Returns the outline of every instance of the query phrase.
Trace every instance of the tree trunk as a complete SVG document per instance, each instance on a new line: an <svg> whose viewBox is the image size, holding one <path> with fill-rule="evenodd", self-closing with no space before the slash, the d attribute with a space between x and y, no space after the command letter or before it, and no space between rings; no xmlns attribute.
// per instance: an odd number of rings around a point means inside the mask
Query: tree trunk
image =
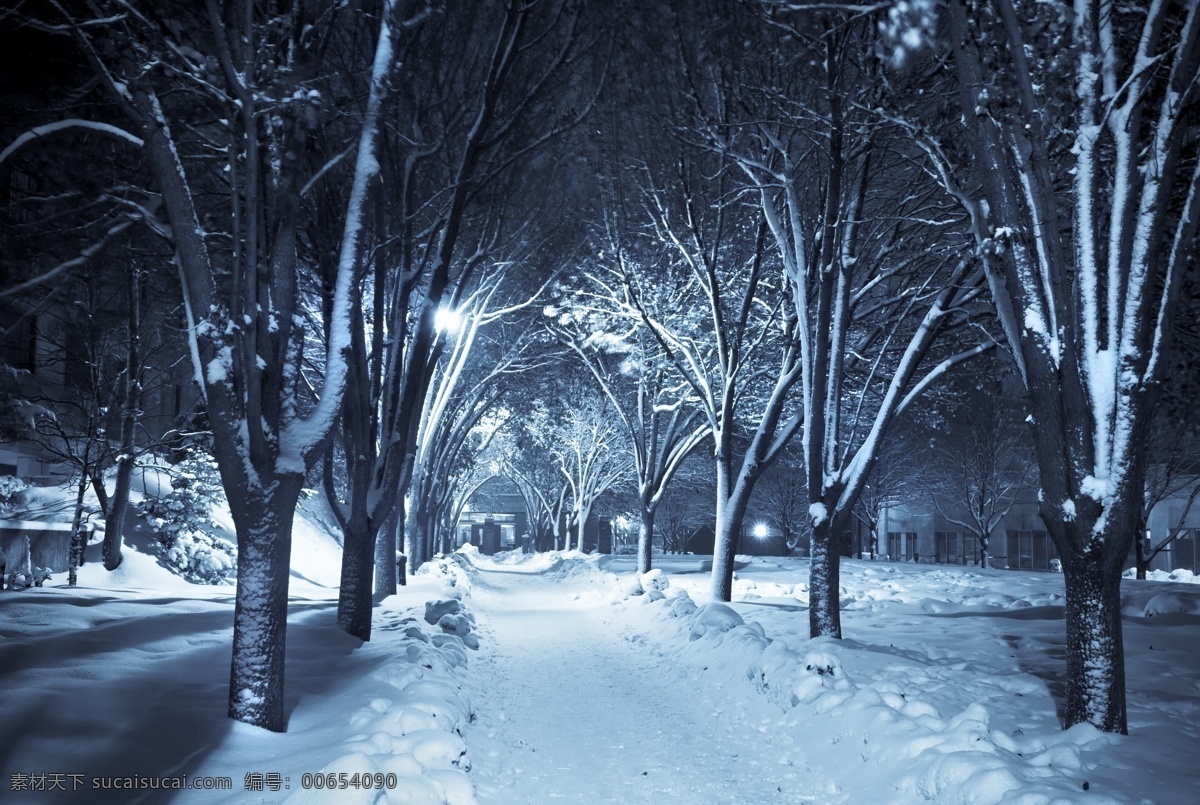
<svg viewBox="0 0 1200 805"><path fill-rule="evenodd" d="M424 537L415 513L410 522L405 522L403 537L404 552L408 558L407 570L411 573L421 566L427 559L424 553Z"/></svg>
<svg viewBox="0 0 1200 805"><path fill-rule="evenodd" d="M1146 556L1145 545L1145 540L1142 536L1146 531L1143 523L1134 541L1135 545L1135 556L1136 578L1143 581L1147 579L1147 573L1151 559Z"/></svg>
<svg viewBox="0 0 1200 805"><path fill-rule="evenodd" d="M840 612L840 553L836 539L844 525L841 518L827 516L813 526L810 544L810 572L809 605L810 637L824 636L841 639Z"/></svg>
<svg viewBox="0 0 1200 805"><path fill-rule="evenodd" d="M300 474L271 478L270 492L242 495L238 505L232 501L239 551L228 715L233 719L281 733L286 727L283 696L290 555L293 517L303 479Z"/></svg>
<svg viewBox="0 0 1200 805"><path fill-rule="evenodd" d="M136 269L133 280L128 286L129 313L126 322L127 350L121 416L120 442L115 489L112 497L103 507L107 521L102 549L104 567L109 571L115 570L122 562L123 532L134 468L133 453L136 429L141 405L141 351L140 346L142 273Z"/></svg>
<svg viewBox="0 0 1200 805"><path fill-rule="evenodd" d="M83 504L88 484L88 474L84 472L77 485L77 494L73 514L71 543L69 553L68 576L68 585L73 587L77 585L77 570L83 563L86 544L86 533L83 526Z"/></svg>
<svg viewBox="0 0 1200 805"><path fill-rule="evenodd" d="M716 531L714 537L714 547L712 581L712 595L714 600L728 602L732 600L732 585L738 539L743 523L748 500L748 492L736 489L728 499L718 491L718 497L716 507ZM718 490L722 486L718 482Z"/></svg>
<svg viewBox="0 0 1200 805"><path fill-rule="evenodd" d="M102 546L102 555L105 568L110 571L115 570L122 562L123 532L128 506L134 466L134 461L131 454L133 426L131 422L129 429L129 439L122 438L122 452L117 462L116 486L113 494L109 501L108 513L106 517L104 540Z"/></svg>
<svg viewBox="0 0 1200 805"><path fill-rule="evenodd" d="M372 591L375 554L375 533L368 522L359 517L347 522L344 532L344 543L341 570L337 620L338 626L351 635L365 641L370 641L373 604Z"/></svg>
<svg viewBox="0 0 1200 805"><path fill-rule="evenodd" d="M434 542L434 517L426 506L419 504L414 511L410 527L413 533L412 543L417 554L417 563L414 567L432 558ZM410 556L410 563L414 561Z"/></svg>
<svg viewBox="0 0 1200 805"><path fill-rule="evenodd" d="M655 511L643 505L641 509L641 521L639 529L637 552L637 566L639 574L648 573L652 568L652 552L654 532Z"/></svg>
<svg viewBox="0 0 1200 805"><path fill-rule="evenodd" d="M385 597L396 594L397 590L397 546L403 543L400 534L403 528L404 518L404 506L403 499L399 498L392 513L388 517L376 538L375 547L375 595Z"/></svg>
<svg viewBox="0 0 1200 805"><path fill-rule="evenodd" d="M1064 710L1064 729L1085 721L1104 731L1127 734L1127 724L1120 596L1121 565L1107 567L1097 551L1064 565L1066 600L1067 699Z"/></svg>
<svg viewBox="0 0 1200 805"><path fill-rule="evenodd" d="M577 524L577 550L582 553L585 549L585 539L586 525L587 521L590 517L591 512L590 505L581 507L576 516Z"/></svg>

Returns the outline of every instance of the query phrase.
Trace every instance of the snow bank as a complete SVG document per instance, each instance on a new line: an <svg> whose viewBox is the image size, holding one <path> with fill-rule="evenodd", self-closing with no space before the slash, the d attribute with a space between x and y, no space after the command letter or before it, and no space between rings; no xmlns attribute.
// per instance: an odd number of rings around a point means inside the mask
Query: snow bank
<svg viewBox="0 0 1200 805"><path fill-rule="evenodd" d="M460 554L428 561L410 579L410 585L382 602L375 612L372 641L361 648L383 658L368 674L347 676L348 688L311 701L310 711L296 714L289 728L290 739L313 748L297 758L307 772L385 782L386 789L374 784L331 790L316 788L297 790L295 773L289 803L375 803L400 802L421 805L470 805L477 800L468 773L472 763L462 735L473 714L463 684L469 650L479 646L468 601L471 591L469 565Z"/></svg>
<svg viewBox="0 0 1200 805"><path fill-rule="evenodd" d="M719 684L749 684L782 709L784 725L802 734L805 744L813 747L811 762L835 771L842 782L837 793L849 802L926 800L949 803L1050 803L1072 801L1082 794L1088 775L1087 753L1120 740L1083 725L1067 731L1007 732L996 725L989 695L1002 698L1044 696L1044 687L1032 677L999 673L959 691L955 665L922 665L904 660L904 652L872 651L853 641L821 638L794 643L768 637L763 628L723 603L696 604L687 593L678 589L673 597L646 608L627 598L623 610L627 630L651 634L664 653L702 667ZM1088 802L1121 802L1092 789ZM907 595L915 606L928 607L929 596ZM1016 597L999 605L1014 608ZM782 593L787 587L779 584L772 592ZM853 593L852 600L868 600Z"/></svg>
<svg viewBox="0 0 1200 805"><path fill-rule="evenodd" d="M1147 571L1146 580L1152 581L1186 583L1191 584L1200 584L1200 577L1187 569L1177 569L1172 571L1156 570ZM1136 568L1129 568L1124 571L1123 578L1130 579L1136 579Z"/></svg>
<svg viewBox="0 0 1200 805"><path fill-rule="evenodd" d="M439 585L444 598L463 599L470 596L472 584L470 574L474 567L473 563L478 555L477 549L468 544L448 556L440 557L425 563L412 575L412 579Z"/></svg>
<svg viewBox="0 0 1200 805"><path fill-rule="evenodd" d="M527 554L520 550L499 553L491 556L482 556L476 548L468 544L459 549L453 556L466 568L484 567L489 568L502 567L506 570L541 575L547 580L560 581L574 580L588 582L611 582L615 577L609 570L614 557L604 554L586 554L577 550L563 552L555 551Z"/></svg>
<svg viewBox="0 0 1200 805"><path fill-rule="evenodd" d="M1153 595L1144 603L1132 603L1123 607L1123 614L1138 617L1152 617L1160 615L1181 614L1200 615L1200 600L1193 596L1185 596L1179 593L1169 592L1158 592Z"/></svg>
<svg viewBox="0 0 1200 805"><path fill-rule="evenodd" d="M475 803L474 791L467 774L471 765L461 733L471 717L470 705L460 692L460 675L467 658L462 638L452 635L431 633L409 614L393 613L383 617L375 632L399 632L398 639L388 640L390 659L359 685L360 695L339 697L342 701L365 700L334 734L339 738L324 751L328 761L316 771L326 775L359 775L361 780L385 780L386 792L375 786L352 787L332 792L319 789L295 790L286 803L324 803L334 796L339 803L372 803L394 801L424 805Z"/></svg>

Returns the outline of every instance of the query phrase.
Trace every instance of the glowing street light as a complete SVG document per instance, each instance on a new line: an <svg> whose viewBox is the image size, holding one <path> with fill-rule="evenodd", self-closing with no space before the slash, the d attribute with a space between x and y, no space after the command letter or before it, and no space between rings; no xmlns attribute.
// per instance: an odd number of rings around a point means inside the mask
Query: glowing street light
<svg viewBox="0 0 1200 805"><path fill-rule="evenodd" d="M753 535L757 538L762 539L768 537L768 526L764 523L761 522L756 524L753 529Z"/></svg>
<svg viewBox="0 0 1200 805"><path fill-rule="evenodd" d="M434 326L437 331L446 333L455 334L459 331L463 323L463 316L459 311L453 308L444 306L439 306L435 312Z"/></svg>

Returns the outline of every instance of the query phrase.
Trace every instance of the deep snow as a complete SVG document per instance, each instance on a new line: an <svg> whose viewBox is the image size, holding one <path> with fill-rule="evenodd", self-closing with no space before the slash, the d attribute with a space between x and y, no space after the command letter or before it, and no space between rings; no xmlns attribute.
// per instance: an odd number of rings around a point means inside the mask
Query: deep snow
<svg viewBox="0 0 1200 805"><path fill-rule="evenodd" d="M806 560L739 557L733 605L711 604L704 557L654 557L661 570L639 580L631 558L558 555L482 557L471 550L430 564L376 610L375 639L364 645L338 632L334 623L339 551L310 500L296 523L287 673L289 733L274 735L225 719L233 589L187 584L135 549L113 575L89 562L75 590L56 577L46 588L0 595L0 800L16 802L376 802L377 789L303 790L303 775L324 771L397 776L390 802L960 803L1200 802L1195 752L1200 743L1200 586L1171 581L1123 582L1131 736L1107 736L1083 726L1062 732L1054 708L1062 686L1062 578L1048 574L850 561L843 564L843 641L807 639ZM57 775L212 775L232 778L229 792L13 792L13 774Z"/></svg>
<svg viewBox="0 0 1200 805"><path fill-rule="evenodd" d="M1190 584L1127 581L1123 587L1131 736L1104 735L1083 724L1063 732L1055 710L1063 689L1062 576L1048 574L847 560L841 593L845 641L807 638L807 560L740 557L732 606L708 601L707 557L656 557L661 570L639 581L630 559L573 555L559 561L552 557L504 557L501 563L477 557L476 591L484 588L493 572L538 567L564 596L547 611L524 614L521 663L537 668L564 657L571 670L561 688L595 703L573 708L590 715L592 729L642 749L628 723L661 724L654 716L669 707L679 689L648 698L640 714L609 715L600 703L616 674L626 676L631 687L658 678L664 689L682 683L701 725L666 731L665 743L678 742L681 733L713 744L695 753L690 741L680 746L697 764L681 764L692 802L997 803L1200 802L1200 775L1195 764L1200 708L1200 671L1196 662L1200 622L1200 587ZM595 791L609 791L610 801L674 801L670 795L620 796L638 759L611 768L605 780L573 784L538 765L539 787L520 775L530 773L528 756L518 755L507 778L491 769L503 766L479 756L475 774L482 801L539 802L552 786L566 786L565 801L596 802ZM590 633L599 619L610 642L618 635L639 651L624 671L601 659L601 651L562 651L555 643L605 645ZM741 757L733 786L746 794L731 799L715 786L729 768L715 759L722 750ZM509 718L514 738L549 743L555 734L538 725L525 733ZM487 773L516 787L490 801ZM508 617L481 605L481 629ZM541 594L532 584L505 600L536 601ZM467 734L469 746L483 745L473 731L489 724L483 714ZM603 768L580 752L576 765L601 775ZM497 627L496 652L503 652L505 629Z"/></svg>

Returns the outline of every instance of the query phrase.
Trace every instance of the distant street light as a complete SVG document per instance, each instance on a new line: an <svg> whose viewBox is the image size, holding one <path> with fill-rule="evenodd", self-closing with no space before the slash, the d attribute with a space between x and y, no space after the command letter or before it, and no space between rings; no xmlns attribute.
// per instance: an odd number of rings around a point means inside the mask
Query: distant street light
<svg viewBox="0 0 1200 805"><path fill-rule="evenodd" d="M762 539L768 537L768 528L766 524L761 522L754 525L753 534L756 538Z"/></svg>

